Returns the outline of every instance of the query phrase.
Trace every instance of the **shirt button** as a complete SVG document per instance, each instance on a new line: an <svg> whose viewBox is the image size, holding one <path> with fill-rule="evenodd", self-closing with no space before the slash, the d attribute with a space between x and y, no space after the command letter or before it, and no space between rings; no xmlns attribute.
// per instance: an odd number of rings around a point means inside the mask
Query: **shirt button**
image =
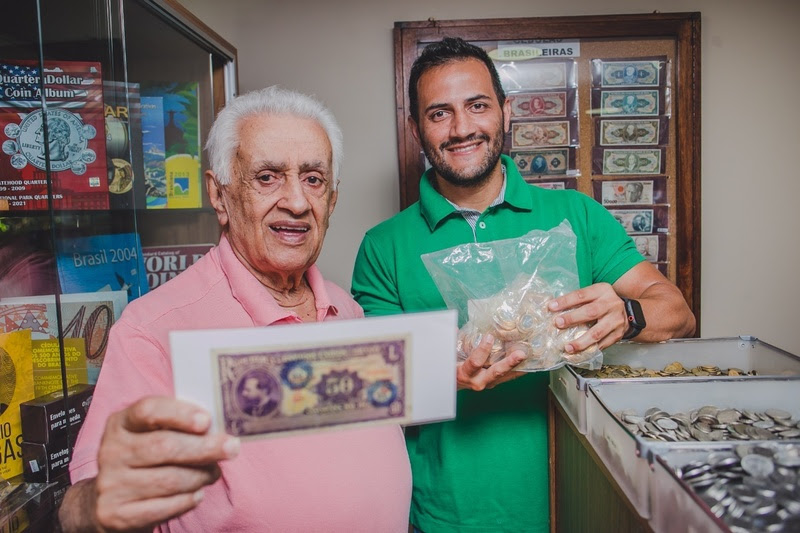
<svg viewBox="0 0 800 533"><path fill-rule="evenodd" d="M486 227L486 223L482 221L479 223L479 227L482 229L485 229Z"/></svg>

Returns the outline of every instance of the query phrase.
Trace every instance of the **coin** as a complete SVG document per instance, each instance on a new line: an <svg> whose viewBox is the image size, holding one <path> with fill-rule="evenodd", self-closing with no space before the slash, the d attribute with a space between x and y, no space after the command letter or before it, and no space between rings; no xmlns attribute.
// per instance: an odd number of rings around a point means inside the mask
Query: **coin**
<svg viewBox="0 0 800 533"><path fill-rule="evenodd" d="M674 430L678 428L678 423L668 418L659 418L655 423L663 429L668 430Z"/></svg>
<svg viewBox="0 0 800 533"><path fill-rule="evenodd" d="M783 420L791 418L792 416L790 413L780 409L769 409L765 411L765 414L774 419L779 419Z"/></svg>
<svg viewBox="0 0 800 533"><path fill-rule="evenodd" d="M757 478L765 478L771 474L774 470L774 463L768 458L758 454L751 454L741 459L741 465L744 470L751 475Z"/></svg>
<svg viewBox="0 0 800 533"><path fill-rule="evenodd" d="M693 461L676 470L676 474L698 494L700 500L713 514L722 519L731 531L800 531L800 487L797 482L800 467L775 466L770 457L800 457L800 446L793 444L766 443L755 446L742 445L735 447L736 455L729 452L710 452L705 460ZM738 460L737 456L741 456L740 464L731 464Z"/></svg>
<svg viewBox="0 0 800 533"><path fill-rule="evenodd" d="M603 365L599 370L577 370L581 375L588 378L612 379L627 378L683 377L727 376L732 375L755 375L755 371L746 372L740 369L722 369L716 366L708 365L702 365L691 368L686 367L681 363L676 361L666 365L660 370L638 367L633 368L627 365Z"/></svg>

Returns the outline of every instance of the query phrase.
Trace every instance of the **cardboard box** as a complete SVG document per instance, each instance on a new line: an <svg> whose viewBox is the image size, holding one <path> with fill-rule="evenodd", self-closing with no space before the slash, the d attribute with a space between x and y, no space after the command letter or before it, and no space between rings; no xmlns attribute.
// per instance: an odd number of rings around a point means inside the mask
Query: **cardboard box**
<svg viewBox="0 0 800 533"><path fill-rule="evenodd" d="M67 389L67 399L65 403L62 391L57 391L20 404L20 414L22 421L22 428L23 442L45 444L66 437L70 427L73 434L77 433L84 420L92 399L94 385L78 384Z"/></svg>

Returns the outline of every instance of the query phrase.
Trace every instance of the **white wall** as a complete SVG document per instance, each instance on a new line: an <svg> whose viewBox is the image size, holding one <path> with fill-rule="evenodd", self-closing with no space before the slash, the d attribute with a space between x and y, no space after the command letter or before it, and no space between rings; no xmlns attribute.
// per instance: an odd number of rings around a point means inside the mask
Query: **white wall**
<svg viewBox="0 0 800 533"><path fill-rule="evenodd" d="M239 49L240 90L245 91L276 83L316 95L330 106L345 130L346 152L340 199L319 265L329 278L348 288L352 263L364 231L398 211L399 201L396 144L392 29L395 21L574 15L695 11L702 12L702 264L701 277L702 335L706 337L751 334L800 355L800 214L795 205L800 196L800 173L793 162L800 151L800 68L797 64L800 47L800 2L789 0L579 0L565 2L448 0L309 0L294 2L243 0L182 0L183 4Z"/></svg>

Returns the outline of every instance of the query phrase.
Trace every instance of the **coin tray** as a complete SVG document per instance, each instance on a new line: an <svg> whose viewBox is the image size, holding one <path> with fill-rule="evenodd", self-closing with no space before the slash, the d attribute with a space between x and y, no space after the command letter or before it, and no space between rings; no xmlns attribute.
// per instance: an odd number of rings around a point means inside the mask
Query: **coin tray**
<svg viewBox="0 0 800 533"><path fill-rule="evenodd" d="M675 469L694 461L705 461L712 452L734 451L735 444L722 443L687 448L669 449L658 453L654 459L652 473L650 477L650 494L651 514L650 525L654 531L669 533L684 533L688 531L715 533L729 533L730 530L721 519L717 518L694 490L675 473Z"/></svg>
<svg viewBox="0 0 800 533"><path fill-rule="evenodd" d="M633 434L614 414L627 409L634 410L639 416L652 407L657 407L670 413L678 411L687 412L707 405L756 411L778 408L788 412L796 419L800 419L800 378L767 378L745 377L723 379L703 378L680 380L655 379L651 380L618 380L602 383L596 382L588 384L586 405L587 439L636 509L643 518L650 518L649 479L655 454L670 449L690 448L699 444L695 441L681 442L663 442L644 439ZM763 442L764 441L720 441L725 443ZM800 442L787 439L779 442Z"/></svg>
<svg viewBox="0 0 800 533"><path fill-rule="evenodd" d="M740 337L705 339L679 339L656 344L620 343L603 350L603 361L607 364L624 364L634 367L646 367L658 371L674 361L680 362L684 367L691 368L701 365L716 366L723 368L736 368L749 372L755 370L761 376L800 376L800 358L752 337ZM607 383L625 381L661 380L680 381L699 379L692 377L599 379L582 377L572 367L564 366L550 373L550 387L571 420L581 434L586 434L586 408L587 388L589 383ZM701 379L728 380L738 378L722 377L709 377Z"/></svg>

